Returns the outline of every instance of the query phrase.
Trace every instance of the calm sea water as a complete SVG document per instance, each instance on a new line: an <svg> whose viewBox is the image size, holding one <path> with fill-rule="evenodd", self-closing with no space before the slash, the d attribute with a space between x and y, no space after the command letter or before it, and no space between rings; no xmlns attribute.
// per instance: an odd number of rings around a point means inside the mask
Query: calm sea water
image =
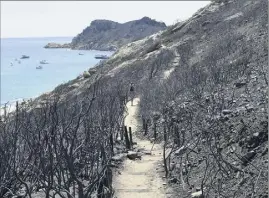
<svg viewBox="0 0 269 198"><path fill-rule="evenodd" d="M72 38L5 38L1 40L1 104L2 104L8 101L12 102L24 98L28 99L40 95L45 92L53 90L58 85L75 78L84 71L92 67L100 61L93 57L97 54L111 55L113 52L85 51L81 50L57 49L48 49L42 48L49 42L66 43L71 41ZM40 65L40 60L46 60L49 64L42 65L43 69L36 69L36 67ZM28 59L20 59L22 55L27 55L31 57ZM20 65L15 59L21 60ZM83 53L85 55L79 55L79 53ZM10 66L12 62L13 66Z"/></svg>

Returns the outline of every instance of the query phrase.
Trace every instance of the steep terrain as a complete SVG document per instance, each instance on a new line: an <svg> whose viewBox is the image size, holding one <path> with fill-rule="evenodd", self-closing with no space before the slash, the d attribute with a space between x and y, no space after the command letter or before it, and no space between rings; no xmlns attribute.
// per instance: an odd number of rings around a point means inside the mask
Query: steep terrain
<svg viewBox="0 0 269 198"><path fill-rule="evenodd" d="M215 195L230 197L267 197L267 188L268 140L267 136L268 80L267 67L268 63L267 36L267 1L252 1L238 0L225 3L213 3L200 10L192 17L184 22L170 27L162 32L124 46L108 60L97 67L98 72L110 81L118 81L128 89L128 83L134 82L141 99L141 115L149 121L150 131L154 130L154 122L159 136L167 138L167 151L172 150L167 163L168 173L182 197L200 194L211 197Z"/></svg>
<svg viewBox="0 0 269 198"><path fill-rule="evenodd" d="M126 101L130 81L134 83L136 94L140 99L138 116L143 127L142 133L147 137L163 143L164 158L163 165L167 180L174 189L174 197L268 197L268 112L268 0L232 0L212 3L194 14L190 19L172 26L161 32L123 46L109 59L104 61L77 78L65 84L60 85L52 92L41 96L31 103L31 108L39 108L40 103L45 102L50 98L57 97L63 106L74 103L89 101L89 94L92 89L92 84L96 82L104 87L97 91L96 99L103 113L100 116L97 108L94 114L103 118L96 123L111 123L117 140L117 130L112 122L114 114L119 115L123 112L121 102L110 111L104 108L117 101ZM101 132L108 135L98 140L102 141L109 140L109 134L105 128ZM115 153L121 152L117 147ZM102 117L108 114L109 119ZM103 144L108 146L108 141ZM98 98L99 93L102 100Z"/></svg>
<svg viewBox="0 0 269 198"><path fill-rule="evenodd" d="M90 50L88 49L99 50L115 50L127 43L137 40L141 39L147 36L155 33L166 28L166 26L164 23L158 22L147 17L143 17L142 19L127 22L122 24L113 21L105 20L95 20L91 22L92 23L73 39L71 43L71 49L83 49Z"/></svg>

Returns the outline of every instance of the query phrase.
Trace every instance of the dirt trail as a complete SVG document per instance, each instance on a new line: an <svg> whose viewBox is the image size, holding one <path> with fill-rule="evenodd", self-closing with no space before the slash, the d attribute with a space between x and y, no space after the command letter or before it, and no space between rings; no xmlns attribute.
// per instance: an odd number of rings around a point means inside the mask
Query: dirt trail
<svg viewBox="0 0 269 198"><path fill-rule="evenodd" d="M172 62L172 68L168 69L169 70L164 71L163 76L164 74L164 79L168 79L171 74L175 69L175 67L179 64L180 56L177 50L175 48L174 51L174 56L175 56Z"/></svg>
<svg viewBox="0 0 269 198"><path fill-rule="evenodd" d="M166 197L165 194L166 183L162 180L161 175L164 175L162 164L162 149L161 145L155 144L152 151L152 155L143 155L141 160L136 160L134 161L127 159L124 161L123 168L120 175L115 175L114 180L113 186L115 190L115 197L120 198L162 198ZM138 138L135 134L140 124L138 121L137 114L139 103L139 98L135 98L133 107L131 103L127 103L128 114L125 120L125 125L131 126L134 136L134 140L137 144L138 148L144 148L146 152L151 150L153 144L146 140L142 140Z"/></svg>

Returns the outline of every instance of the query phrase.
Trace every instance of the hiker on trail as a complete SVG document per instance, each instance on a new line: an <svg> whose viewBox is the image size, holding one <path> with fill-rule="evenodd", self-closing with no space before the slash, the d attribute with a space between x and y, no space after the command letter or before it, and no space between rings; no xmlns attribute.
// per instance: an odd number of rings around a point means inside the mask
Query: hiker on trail
<svg viewBox="0 0 269 198"><path fill-rule="evenodd" d="M133 106L134 92L134 85L135 84L131 83L130 88L130 92L131 102L131 106Z"/></svg>

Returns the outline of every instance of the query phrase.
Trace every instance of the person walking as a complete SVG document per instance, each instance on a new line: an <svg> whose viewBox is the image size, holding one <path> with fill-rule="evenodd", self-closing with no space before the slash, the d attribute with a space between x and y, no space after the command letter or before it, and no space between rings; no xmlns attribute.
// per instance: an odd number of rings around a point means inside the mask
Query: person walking
<svg viewBox="0 0 269 198"><path fill-rule="evenodd" d="M130 88L130 92L131 102L131 106L133 106L134 92L134 85L135 84L131 83Z"/></svg>

